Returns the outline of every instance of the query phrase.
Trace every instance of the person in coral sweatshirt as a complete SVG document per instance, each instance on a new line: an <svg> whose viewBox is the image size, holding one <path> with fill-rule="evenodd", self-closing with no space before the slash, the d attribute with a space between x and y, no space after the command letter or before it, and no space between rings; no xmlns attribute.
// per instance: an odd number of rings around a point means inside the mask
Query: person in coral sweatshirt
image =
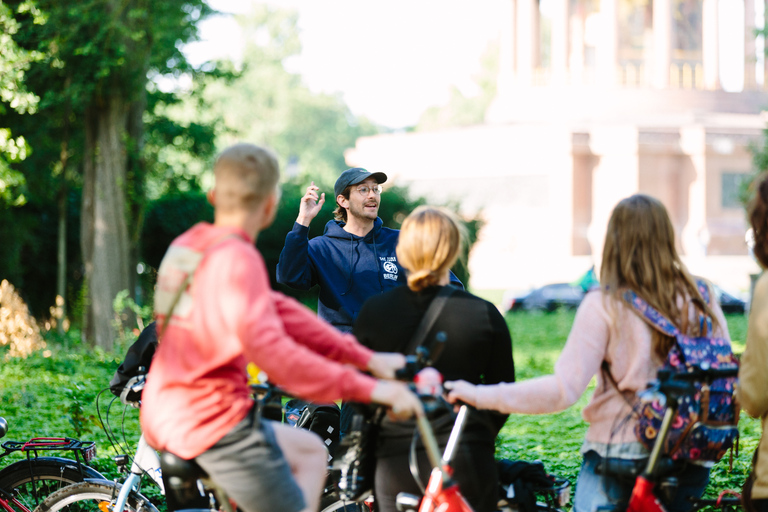
<svg viewBox="0 0 768 512"><path fill-rule="evenodd" d="M223 151L214 165L215 186L208 196L215 209L214 224L198 223L172 242L159 268L155 302L159 342L143 394L141 425L149 445L187 459L194 458L245 512L274 509L292 512L317 510L325 478L327 454L324 446L316 435L257 417L247 382L246 364L251 361L268 374L270 381L298 397L321 402L343 399L384 404L402 418L421 413L420 401L401 383L376 379L358 370L389 379L405 363L401 354L376 354L324 322L294 300L272 290L262 257L254 245L260 231L272 224L279 199L277 159L268 150L249 144L238 144Z"/></svg>

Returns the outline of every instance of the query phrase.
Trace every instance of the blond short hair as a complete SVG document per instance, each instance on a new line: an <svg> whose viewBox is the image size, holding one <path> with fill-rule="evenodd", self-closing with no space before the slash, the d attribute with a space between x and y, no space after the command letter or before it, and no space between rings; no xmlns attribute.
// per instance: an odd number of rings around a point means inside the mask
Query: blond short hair
<svg viewBox="0 0 768 512"><path fill-rule="evenodd" d="M399 262L408 270L407 284L412 291L419 291L428 287L437 285L440 279L457 262L465 236L465 229L454 213L442 208L427 206L420 206L409 215L402 224L396 251Z"/></svg>
<svg viewBox="0 0 768 512"><path fill-rule="evenodd" d="M221 211L231 211L245 209L250 210L260 205L263 200L275 191L279 178L279 167L276 156L267 149L248 143L239 143L226 149L218 156L214 166L216 198L216 208Z"/></svg>

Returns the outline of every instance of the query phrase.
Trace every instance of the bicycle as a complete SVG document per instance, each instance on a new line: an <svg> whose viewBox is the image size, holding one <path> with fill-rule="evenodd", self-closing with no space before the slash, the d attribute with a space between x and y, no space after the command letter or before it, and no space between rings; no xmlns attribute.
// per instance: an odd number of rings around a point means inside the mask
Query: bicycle
<svg viewBox="0 0 768 512"><path fill-rule="evenodd" d="M430 357L430 349L423 346L418 348L415 356L408 356L405 368L397 372L398 378L413 383L415 390L424 404L427 415L417 418L417 431L420 436L432 468L427 484L423 488L423 497L405 493L399 493L396 498L396 506L400 512L473 512L472 508L461 494L457 483L452 477L453 470L451 465L468 418L470 407L465 404L460 404L445 449L441 455L434 431L428 417L430 413L443 409L451 411L455 408L443 398L442 376L430 364L431 357L436 358L441 348L441 340L436 339L435 355ZM536 510L541 511L560 512L570 499L570 483L566 480L552 476L552 486L536 489L536 494L545 501L536 503ZM416 432L410 450L410 467L412 475L422 488L416 460ZM519 509L512 501L503 496L499 501L499 511L515 512Z"/></svg>
<svg viewBox="0 0 768 512"><path fill-rule="evenodd" d="M223 509L232 512L229 502L220 492L217 498L217 488L192 466L186 461L169 454L162 454L162 458L146 443L143 434L139 440L133 457L118 455L115 460L119 470L128 474L123 482L88 480L65 487L50 495L38 507L34 512L75 512L97 509L102 512L157 512L157 509L147 496L141 493L142 478L146 476L157 485L160 491L165 497L169 510L193 508L199 510L217 510L220 502ZM282 393L274 386L254 386L257 408L274 405L273 398ZM145 382L143 374L127 381L121 400L127 405L139 405L124 399L129 392L140 393ZM102 424L113 445L119 447L120 443L109 425L108 407L106 419ZM166 487L171 487L175 492L166 493Z"/></svg>
<svg viewBox="0 0 768 512"><path fill-rule="evenodd" d="M657 438L649 457L643 467L633 464L613 464L608 462L607 467L597 468L615 475L635 479L633 490L626 508L619 505L600 508L604 512L617 512L625 510L629 512L667 512L662 501L671 499L677 487L677 480L673 475L678 466L673 460L661 453L678 409L678 402L681 397L695 393L697 388L694 382L710 384L717 379L737 376L739 367L711 368L702 365L694 367L687 373L674 373L666 369L658 370L657 381L649 385L649 388L662 394L665 400L664 414ZM711 507L725 511L741 509L740 495L731 491L725 491L717 498L688 498L693 506L692 510L696 511ZM736 494L730 498L725 494Z"/></svg>
<svg viewBox="0 0 768 512"><path fill-rule="evenodd" d="M50 495L38 505L34 512L52 512L65 511L72 512L97 509L101 512L158 512L148 497L141 493L142 478L146 475L158 486L161 494L165 494L158 454L146 442L142 433L139 439L132 457L126 454L117 455L114 460L119 472L127 474L123 482L89 479L63 487ZM121 399L127 411L130 405L137 408L138 404L124 399L128 391L141 392L145 383L144 374L130 379L125 386L126 391ZM109 412L114 401L119 398L115 397L107 408L106 419L101 421L104 430L113 447L118 451L127 451L111 428L109 420ZM102 418L97 396L97 412L100 419ZM122 434L125 443L125 429L123 425Z"/></svg>
<svg viewBox="0 0 768 512"><path fill-rule="evenodd" d="M49 494L67 485L87 479L105 480L105 476L86 464L95 457L96 451L94 442L83 442L73 438L37 437L24 442L7 441L0 445L3 449L0 460L14 453L23 453L27 458L12 463L0 470L0 508L7 512L30 512ZM55 452L68 451L74 453L74 459L50 456L40 456L40 452ZM8 423L4 418L0 418L0 439L8 433Z"/></svg>

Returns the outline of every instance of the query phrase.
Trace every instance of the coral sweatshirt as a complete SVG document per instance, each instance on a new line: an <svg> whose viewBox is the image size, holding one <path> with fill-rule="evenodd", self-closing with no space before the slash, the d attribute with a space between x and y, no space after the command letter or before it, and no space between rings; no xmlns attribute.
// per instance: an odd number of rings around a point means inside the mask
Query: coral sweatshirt
<svg viewBox="0 0 768 512"><path fill-rule="evenodd" d="M212 446L246 416L252 405L245 368L250 360L268 374L270 381L291 393L309 400L324 402L340 399L369 402L376 380L346 364L365 369L373 353L349 335L343 334L317 318L312 312L292 299L271 290L268 276L262 257L246 234L242 230L199 223L173 241L159 269L155 303L160 343L152 363L143 395L141 424L148 443L156 449L167 450L185 458L194 458ZM164 332L162 325L179 288L190 273L194 277L179 298Z"/></svg>

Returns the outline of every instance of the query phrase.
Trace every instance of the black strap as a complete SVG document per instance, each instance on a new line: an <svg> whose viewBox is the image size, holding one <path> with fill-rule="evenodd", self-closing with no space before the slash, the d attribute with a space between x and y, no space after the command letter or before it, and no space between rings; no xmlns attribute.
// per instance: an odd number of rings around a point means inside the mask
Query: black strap
<svg viewBox="0 0 768 512"><path fill-rule="evenodd" d="M450 285L446 285L441 288L430 304L406 349L403 353L407 355L415 354L416 350L424 343L426 336L430 331L445 305L448 299L454 292L456 288Z"/></svg>

